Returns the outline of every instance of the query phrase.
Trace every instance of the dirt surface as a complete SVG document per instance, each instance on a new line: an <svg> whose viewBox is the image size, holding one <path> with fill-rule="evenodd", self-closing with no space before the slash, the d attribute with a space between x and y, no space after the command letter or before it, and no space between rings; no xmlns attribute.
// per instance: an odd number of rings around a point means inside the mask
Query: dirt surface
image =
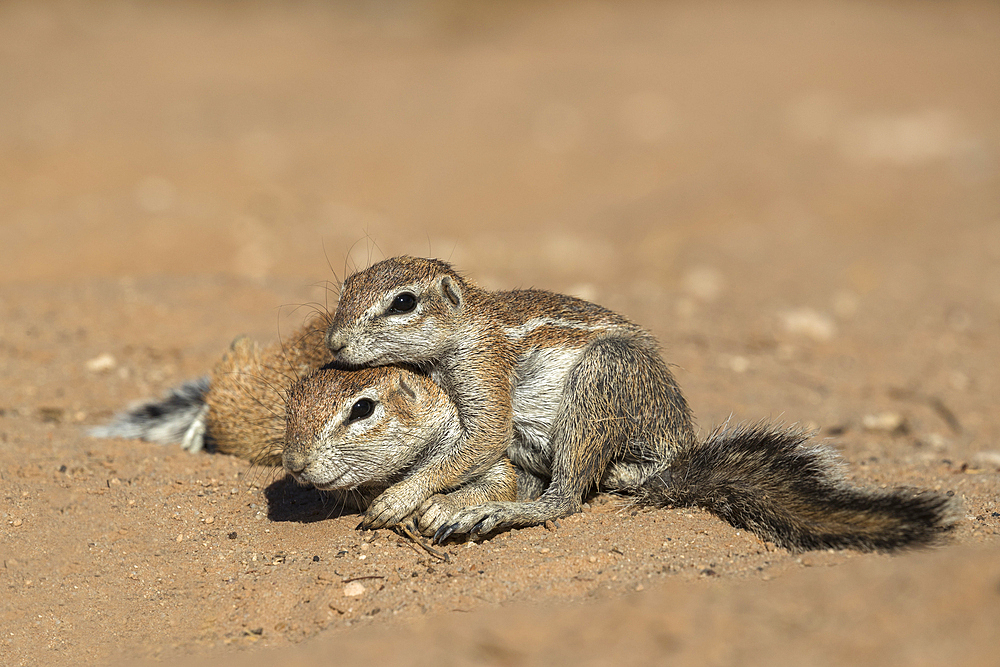
<svg viewBox="0 0 1000 667"><path fill-rule="evenodd" d="M406 664L995 664L1000 611L1000 420L996 408L1000 356L1000 15L997 3L360 3L142 3L0 2L0 664L9 665L99 664L136 658L218 665L301 665L365 660ZM636 511L603 496L556 528L512 531L483 543L447 546L445 563L389 532L360 533L317 494L239 460L132 441L94 440L83 433L125 405L206 372L238 333L270 342L331 301L326 285L348 268L399 253L442 256L487 287L534 286L578 294L620 311L658 335L704 431L722 421L766 418L808 424L840 451L857 483L937 488L961 497L965 514L947 547L914 554L786 553L696 510Z"/></svg>

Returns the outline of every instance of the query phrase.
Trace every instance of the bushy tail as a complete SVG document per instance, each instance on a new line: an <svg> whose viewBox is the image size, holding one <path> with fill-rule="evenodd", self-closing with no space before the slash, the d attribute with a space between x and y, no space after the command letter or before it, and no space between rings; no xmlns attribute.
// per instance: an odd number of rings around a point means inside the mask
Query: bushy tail
<svg viewBox="0 0 1000 667"><path fill-rule="evenodd" d="M163 444L182 443L186 449L194 451L201 449L204 443L204 420L207 410L205 395L209 388L210 378L205 376L170 389L161 399L139 403L116 415L110 423L89 429L88 434L94 437L140 439Z"/></svg>
<svg viewBox="0 0 1000 667"><path fill-rule="evenodd" d="M752 531L763 538L793 551L829 548L849 548L864 551L901 549L932 544L953 527L959 515L957 501L935 492L901 489L878 491L851 487L842 479L836 455L826 448L808 445L808 435L798 430L758 424L716 430L704 441L681 451L664 472L648 481L638 494L640 503L664 507L697 506L706 509L736 527Z"/></svg>

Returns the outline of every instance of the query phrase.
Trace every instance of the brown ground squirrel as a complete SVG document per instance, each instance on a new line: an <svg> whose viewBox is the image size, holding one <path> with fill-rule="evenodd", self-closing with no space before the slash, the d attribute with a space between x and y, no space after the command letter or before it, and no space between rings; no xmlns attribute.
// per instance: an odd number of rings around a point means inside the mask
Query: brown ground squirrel
<svg viewBox="0 0 1000 667"><path fill-rule="evenodd" d="M421 469L428 457L441 443L456 440L459 432L458 415L454 405L434 382L424 375L397 366L384 366L347 371L325 367L291 386L287 394L283 460L284 468L299 482L354 498L353 506L363 511L378 497ZM492 501L516 500L517 481L514 468L505 456L482 474L441 497L440 503L454 513L466 506Z"/></svg>
<svg viewBox="0 0 1000 667"><path fill-rule="evenodd" d="M701 505L739 527L750 529L788 548L891 549L928 543L951 527L957 516L952 500L938 493L906 491L870 492L847 487L838 477L831 453L811 445L803 434L763 425L717 431L702 443L696 439L690 411L651 334L611 311L579 299L538 290L486 292L439 260L397 256L375 264L345 279L326 341L337 363L355 367L409 363L428 373L453 401L458 411L459 433L432 446L421 468L380 496L371 506L362 525L372 528L399 523L418 509L424 531L437 527L434 538L440 542L453 533L486 533L511 527L533 525L579 511L585 493L592 489L637 492L641 501L661 505ZM518 502L490 502L460 509L441 506L438 493L480 476L506 454L520 471Z"/></svg>

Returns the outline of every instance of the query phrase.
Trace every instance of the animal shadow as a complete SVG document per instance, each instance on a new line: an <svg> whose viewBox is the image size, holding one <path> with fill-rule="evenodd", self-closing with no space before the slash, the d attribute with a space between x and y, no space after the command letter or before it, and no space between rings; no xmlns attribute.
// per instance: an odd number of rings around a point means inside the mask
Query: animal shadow
<svg viewBox="0 0 1000 667"><path fill-rule="evenodd" d="M356 513L353 508L346 508L328 495L312 487L306 487L298 484L288 476L275 481L263 490L268 506L268 518L275 522L288 522L311 523Z"/></svg>

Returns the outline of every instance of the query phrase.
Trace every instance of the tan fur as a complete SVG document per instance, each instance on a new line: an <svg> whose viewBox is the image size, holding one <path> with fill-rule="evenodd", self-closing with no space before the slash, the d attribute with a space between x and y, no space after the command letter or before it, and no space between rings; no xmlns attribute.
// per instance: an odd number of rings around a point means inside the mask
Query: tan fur
<svg viewBox="0 0 1000 667"><path fill-rule="evenodd" d="M284 468L300 482L363 500L353 504L360 509L367 509L365 521L384 512L384 494L391 496L420 470L441 442L457 439L458 417L454 406L439 388L427 377L404 368L388 366L350 371L326 368L318 371L292 386L288 392L283 457ZM439 516L439 508L446 507L453 512L468 505L515 499L517 478L509 460L503 457L479 476L436 497L435 509L420 521L426 533L439 528L450 513ZM371 408L362 417L352 418L359 401Z"/></svg>
<svg viewBox="0 0 1000 667"><path fill-rule="evenodd" d="M284 439L286 393L293 383L331 361L332 356L322 343L328 320L321 316L311 320L300 329L280 342L262 348L254 341L246 337L237 338L213 369L209 387L204 398L209 409L206 418L207 433L216 451L241 457L263 465L280 466Z"/></svg>
<svg viewBox="0 0 1000 667"><path fill-rule="evenodd" d="M394 504L379 496L389 489L389 499L433 457L439 441L455 441L459 427L455 408L441 389L423 374L406 367L348 370L327 367L333 358L323 342L329 318L320 314L284 340L263 347L247 337L236 338L209 375L171 389L161 399L137 403L108 424L90 429L96 437L136 437L165 444L178 443L192 453L206 448L246 459L258 465L282 466L297 479L327 491L338 502L377 517ZM421 524L435 530L458 509L491 501L514 500L517 496L517 476L511 462L504 456L480 472L453 486L440 488L433 507L405 519L421 518ZM372 415L356 424L344 424L352 406L362 395L378 406ZM422 495L411 502L415 507L427 499Z"/></svg>

